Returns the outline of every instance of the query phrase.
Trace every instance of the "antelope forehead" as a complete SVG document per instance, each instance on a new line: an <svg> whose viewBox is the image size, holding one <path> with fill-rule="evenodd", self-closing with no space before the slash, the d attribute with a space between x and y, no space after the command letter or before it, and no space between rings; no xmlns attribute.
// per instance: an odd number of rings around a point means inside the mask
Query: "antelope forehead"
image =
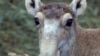
<svg viewBox="0 0 100 56"><path fill-rule="evenodd" d="M47 18L59 18L65 14L65 13L69 13L73 14L72 9L68 6L65 4L53 3L55 4L49 4L45 6L41 7L40 12L42 12L46 17Z"/></svg>

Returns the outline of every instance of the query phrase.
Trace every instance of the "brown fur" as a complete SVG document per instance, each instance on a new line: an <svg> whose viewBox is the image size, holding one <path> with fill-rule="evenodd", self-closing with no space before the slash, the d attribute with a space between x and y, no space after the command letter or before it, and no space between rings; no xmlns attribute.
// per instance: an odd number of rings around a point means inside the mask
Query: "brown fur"
<svg viewBox="0 0 100 56"><path fill-rule="evenodd" d="M59 18L65 14L66 13L71 13L74 17L74 15L70 7L63 3L52 3L48 4L44 6L41 7L40 12L44 13L47 19L48 18Z"/></svg>
<svg viewBox="0 0 100 56"><path fill-rule="evenodd" d="M100 56L100 29L85 29L78 26L77 27L77 22L76 19L74 24L75 26L76 40L74 43L73 48L72 46L71 52L73 52L73 55L71 56ZM66 4L65 4L51 3L53 4L49 4L47 5L42 7L40 11L40 12L44 13L44 15L48 18L59 18L66 13L71 13L72 14L74 19L75 19L72 11L70 7L66 6ZM48 13L49 12L51 13Z"/></svg>
<svg viewBox="0 0 100 56"><path fill-rule="evenodd" d="M75 22L77 23L75 23L77 27L75 27L76 29L75 28L76 35L76 39L75 46L74 49L75 47L74 51L74 53L75 51L74 56L100 56L100 29L85 29L80 27L77 21Z"/></svg>
<svg viewBox="0 0 100 56"><path fill-rule="evenodd" d="M71 53L67 55L70 56L100 56L100 29L87 29L81 28L78 24L73 12L71 8L65 4L63 3L51 3L46 5L45 5L40 8L39 12L42 12L45 16L47 18L54 19L54 18L58 19L64 15L66 13L71 13L73 15L74 23L75 38L75 41L69 49L71 50L67 50ZM65 31L65 33L59 36L63 37L64 37L64 38L60 38L60 40L64 40L66 35L67 31ZM44 49L45 51L45 48Z"/></svg>

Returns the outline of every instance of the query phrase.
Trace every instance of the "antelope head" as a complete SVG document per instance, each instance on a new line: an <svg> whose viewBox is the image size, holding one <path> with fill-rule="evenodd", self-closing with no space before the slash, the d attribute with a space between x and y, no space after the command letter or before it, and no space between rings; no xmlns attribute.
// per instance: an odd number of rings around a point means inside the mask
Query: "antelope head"
<svg viewBox="0 0 100 56"><path fill-rule="evenodd" d="M26 10L27 8L28 13L32 15L34 17L34 21L38 29L39 33L39 37L40 51L40 56L57 56L58 50L62 51L61 56L63 56L65 52L63 54L63 50L69 50L69 49L73 43L74 41L75 36L74 31L74 18L79 15L81 15L84 11L86 7L86 0L73 0L71 4L69 5L64 4L66 3L54 3L44 4L39 0L25 0ZM66 56L68 55L67 53Z"/></svg>

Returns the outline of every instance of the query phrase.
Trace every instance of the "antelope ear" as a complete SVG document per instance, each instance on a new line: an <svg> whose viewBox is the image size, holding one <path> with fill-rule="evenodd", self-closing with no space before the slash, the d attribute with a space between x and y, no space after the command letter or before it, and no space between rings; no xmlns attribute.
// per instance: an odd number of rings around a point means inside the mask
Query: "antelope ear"
<svg viewBox="0 0 100 56"><path fill-rule="evenodd" d="M85 11L87 6L87 4L86 0L73 0L70 5L73 11L76 16L82 15Z"/></svg>
<svg viewBox="0 0 100 56"><path fill-rule="evenodd" d="M39 10L40 8L43 4L40 0L25 0L25 5L28 12L30 14L33 16L35 16Z"/></svg>

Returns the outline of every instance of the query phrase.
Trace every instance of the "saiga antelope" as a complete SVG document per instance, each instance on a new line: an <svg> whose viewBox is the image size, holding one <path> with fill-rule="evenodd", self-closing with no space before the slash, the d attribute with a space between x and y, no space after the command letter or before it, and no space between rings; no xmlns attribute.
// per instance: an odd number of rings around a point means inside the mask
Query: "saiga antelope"
<svg viewBox="0 0 100 56"><path fill-rule="evenodd" d="M29 13L30 14L35 17L34 18L35 24L36 24L39 32L39 39L40 55L38 56L100 56L100 30L98 29L90 29L92 30L82 28L78 25L77 20L76 18L80 15L85 11L87 5L86 0L73 0L71 4L69 5L68 5L64 3L54 3L44 4L39 0L25 0L25 2L26 8Z"/></svg>

